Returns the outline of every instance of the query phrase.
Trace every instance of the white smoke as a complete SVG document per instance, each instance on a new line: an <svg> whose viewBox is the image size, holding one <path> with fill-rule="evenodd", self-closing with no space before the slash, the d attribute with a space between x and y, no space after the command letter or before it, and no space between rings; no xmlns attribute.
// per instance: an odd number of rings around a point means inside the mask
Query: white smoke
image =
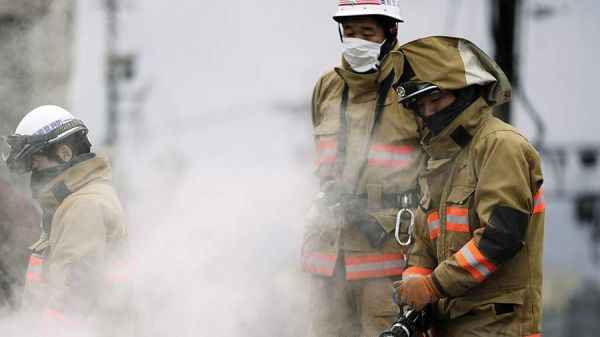
<svg viewBox="0 0 600 337"><path fill-rule="evenodd" d="M115 162L115 181L125 205L134 263L138 336L262 336L273 334L292 337L305 336L307 319L307 276L300 271L299 256L304 212L318 185L311 175L312 167L309 101L312 88L320 73L339 61L341 46L332 17L337 1L288 2L271 0L216 2L129 0L121 24L127 35L121 44L139 53L139 77L151 82L152 92L139 112L128 106L122 112L117 148L113 151ZM73 111L90 126L92 140L98 153L110 153L101 147L105 128L103 1L78 1L74 76L71 87ZM398 30L401 43L424 35L461 34L490 52L488 2L418 1L403 4L405 21ZM572 67L556 67L554 58L543 58L538 54L557 55L562 44L549 44L528 49L543 71L528 74L530 93L536 102L548 101L543 111L551 117L573 118L558 107L576 101L557 94L554 101L543 100L551 90L534 90L537 84L553 86L556 81L545 81L548 61L556 71L572 71ZM33 336L29 322L6 316L0 322L1 336ZM583 126L595 123L553 123L562 127L548 131L563 138L563 125ZM548 33L542 25L533 27L530 39ZM552 26L569 35L568 23ZM73 331L78 337L95 331ZM589 39L575 40L589 45Z"/></svg>
<svg viewBox="0 0 600 337"><path fill-rule="evenodd" d="M118 156L119 170L126 175L123 182L128 187L127 206L136 272L135 279L137 308L139 312L138 330L142 336L172 336L223 335L261 336L277 331L278 335L295 336L304 335L306 317L306 292L305 279L299 268L299 256L304 212L316 188L316 182L310 177L311 165L310 127L307 115L295 117L284 111L273 111L268 107L242 107L225 112L230 116L203 122L203 116L172 124L165 123L157 127L166 137L132 141Z"/></svg>

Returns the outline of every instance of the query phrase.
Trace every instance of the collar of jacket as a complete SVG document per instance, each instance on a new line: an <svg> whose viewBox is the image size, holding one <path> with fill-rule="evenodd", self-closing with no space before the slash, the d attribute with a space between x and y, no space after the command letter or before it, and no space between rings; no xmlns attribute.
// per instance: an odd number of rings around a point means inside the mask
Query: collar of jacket
<svg viewBox="0 0 600 337"><path fill-rule="evenodd" d="M389 53L385 56L381 62L379 70L373 73L361 74L353 72L346 60L342 58L342 64L335 68L336 73L341 77L349 88L349 101L353 103L364 103L376 99L380 85L386 78L394 68L394 62L399 62L398 59L403 59L397 43ZM393 103L399 100L395 90L391 90L386 99L385 105ZM396 83L399 79L401 74L394 74L394 79L392 83Z"/></svg>
<svg viewBox="0 0 600 337"><path fill-rule="evenodd" d="M432 159L445 159L454 157L459 151L469 143L470 139L480 127L485 119L490 114L489 107L485 100L480 96L439 134L432 138L429 132L426 133L421 142L424 149Z"/></svg>
<svg viewBox="0 0 600 337"><path fill-rule="evenodd" d="M69 168L50 181L43 187L39 191L34 197L39 203L42 208L55 209L59 206L67 195L76 191L93 182L102 181L110 181L111 174L111 170L109 162L106 158L100 157L96 157L84 161Z"/></svg>

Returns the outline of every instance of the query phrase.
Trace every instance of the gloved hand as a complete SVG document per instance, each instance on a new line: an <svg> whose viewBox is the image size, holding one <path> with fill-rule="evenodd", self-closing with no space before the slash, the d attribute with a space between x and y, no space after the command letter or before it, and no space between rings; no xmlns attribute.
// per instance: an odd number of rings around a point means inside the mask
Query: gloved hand
<svg viewBox="0 0 600 337"><path fill-rule="evenodd" d="M317 200L317 207L320 213L331 217L342 216L347 224L355 225L364 233L372 247L376 248L382 244L385 238L386 233L380 225L369 214L367 210L367 200L349 192L342 184L335 180L330 180L323 184Z"/></svg>
<svg viewBox="0 0 600 337"><path fill-rule="evenodd" d="M370 216L367 210L367 202L366 200L355 195L350 195L353 196L346 201L345 206L346 221L351 224L354 224L367 238L371 246L375 248L379 247L383 243L387 233L374 218Z"/></svg>
<svg viewBox="0 0 600 337"><path fill-rule="evenodd" d="M439 291L433 282L431 275L423 276L418 275L404 280L394 282L393 286L394 286L393 296L394 302L400 306L404 305L408 305L419 312L427 304L436 302L440 299L441 295Z"/></svg>
<svg viewBox="0 0 600 337"><path fill-rule="evenodd" d="M350 194L349 193L346 188L341 184L335 180L330 180L323 183L320 191L314 203L319 214L326 217L334 217L343 216L344 211L342 206L345 196Z"/></svg>

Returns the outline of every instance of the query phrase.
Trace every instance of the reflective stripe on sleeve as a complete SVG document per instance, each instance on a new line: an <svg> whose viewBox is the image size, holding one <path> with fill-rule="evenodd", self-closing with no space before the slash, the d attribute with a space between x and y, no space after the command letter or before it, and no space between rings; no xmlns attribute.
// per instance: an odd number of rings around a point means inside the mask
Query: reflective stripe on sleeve
<svg viewBox="0 0 600 337"><path fill-rule="evenodd" d="M373 167L388 168L401 168L401 169L410 167L412 164L413 149L411 145L401 145L379 144L373 144L369 150L368 165Z"/></svg>
<svg viewBox="0 0 600 337"><path fill-rule="evenodd" d="M407 268L402 275L402 279L405 279L417 276L425 276L429 275L434 271L432 270L424 267L416 266L415 266Z"/></svg>
<svg viewBox="0 0 600 337"><path fill-rule="evenodd" d="M439 215L437 211L434 211L427 216L427 222L428 226L429 236L430 239L434 239L438 236L440 229Z"/></svg>
<svg viewBox="0 0 600 337"><path fill-rule="evenodd" d="M67 322L68 320L66 316L61 312L50 308L49 307L45 307L42 313L43 317L48 318L54 321L63 322Z"/></svg>
<svg viewBox="0 0 600 337"><path fill-rule="evenodd" d="M332 276L334 271L335 265L337 258L337 253L332 253L316 251L302 253L301 262L302 269L306 272L319 275L326 276Z"/></svg>
<svg viewBox="0 0 600 337"><path fill-rule="evenodd" d="M345 256L346 274L346 279L351 280L398 275L401 275L404 270L405 263L403 254L399 253L389 253L387 254L383 254L363 256Z"/></svg>
<svg viewBox="0 0 600 337"><path fill-rule="evenodd" d="M26 280L29 281L40 281L41 279L43 261L40 257L35 255L31 255L29 260L28 267L26 275Z"/></svg>
<svg viewBox="0 0 600 337"><path fill-rule="evenodd" d="M317 164L330 163L338 163L337 150L337 141L331 140L320 140L316 145L317 156L316 161Z"/></svg>
<svg viewBox="0 0 600 337"><path fill-rule="evenodd" d="M446 209L446 227L445 225L446 230L454 232L462 232L469 233L469 227L468 210L467 208L463 208L448 206Z"/></svg>
<svg viewBox="0 0 600 337"><path fill-rule="evenodd" d="M486 259L476 245L472 239L467 244L456 253L455 257L460 266L467 271L478 281L482 281L494 271L496 270L497 266Z"/></svg>
<svg viewBox="0 0 600 337"><path fill-rule="evenodd" d="M542 212L545 208L545 201L543 195L542 188L540 187L538 191L535 195L533 199L534 205L533 211L532 213L534 214Z"/></svg>
<svg viewBox="0 0 600 337"><path fill-rule="evenodd" d="M111 284L127 284L132 283L132 278L133 280L132 274L131 261L126 259L121 260L116 260L112 262L109 268L107 275L107 282Z"/></svg>

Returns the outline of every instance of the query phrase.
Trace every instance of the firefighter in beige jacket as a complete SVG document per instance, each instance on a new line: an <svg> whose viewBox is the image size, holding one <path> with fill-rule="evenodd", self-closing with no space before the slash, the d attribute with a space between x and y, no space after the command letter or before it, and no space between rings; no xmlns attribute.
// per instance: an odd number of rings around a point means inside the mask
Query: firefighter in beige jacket
<svg viewBox="0 0 600 337"><path fill-rule="evenodd" d="M91 329L101 335L128 336L131 328L130 297L131 270L127 258L127 229L123 221L123 209L114 189L111 184L111 169L108 161L89 152L90 146L85 125L65 110L56 106L42 106L32 111L23 118L14 135L6 137L11 149L6 161L10 171L22 173L32 171L31 182L32 192L43 211L42 232L40 240L31 246L32 253L27 271L23 307L26 313L41 318L41 328L50 331L57 329Z"/></svg>
<svg viewBox="0 0 600 337"><path fill-rule="evenodd" d="M339 337L375 336L394 322L398 310L387 291L404 270L404 251L394 238L397 215L400 209L414 209L417 203L417 176L424 167L424 157L420 144L420 125L417 118L398 104L398 97L391 85L400 79L402 73L394 71L393 64L403 60L396 39L397 22L401 21L398 8L388 0L377 4L363 4L359 2L352 6L342 1L334 19L340 23L344 51L341 65L325 73L316 84L312 101L312 116L316 149L317 174L322 184L320 197L316 202L315 212L309 218L302 249L302 268L311 275L309 337ZM401 231L406 233L409 219L403 219Z"/></svg>
<svg viewBox="0 0 600 337"><path fill-rule="evenodd" d="M398 303L410 305L417 310L430 303L435 303L435 329L439 336L539 336L541 328L542 255L544 219L543 179L539 154L520 132L491 115L491 107L510 100L511 88L505 76L496 64L476 46L463 39L444 37L430 37L411 42L401 47L406 59L404 71L408 65L414 75L411 81L399 84L398 91L402 97L401 102L421 116L429 131L421 142L430 157L423 183L423 197L414 236L416 241L409 254L407 269L403 272L403 280L395 283L395 297Z"/></svg>

